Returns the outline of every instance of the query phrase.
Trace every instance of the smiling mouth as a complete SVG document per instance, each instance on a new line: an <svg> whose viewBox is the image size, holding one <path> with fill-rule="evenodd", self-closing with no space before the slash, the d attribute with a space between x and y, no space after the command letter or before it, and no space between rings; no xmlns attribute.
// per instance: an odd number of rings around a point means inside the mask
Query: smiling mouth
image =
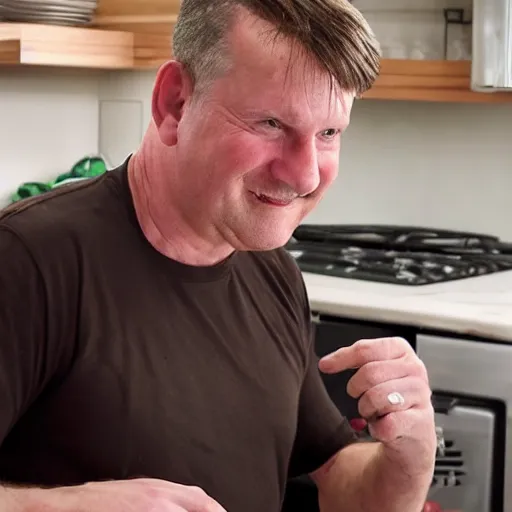
<svg viewBox="0 0 512 512"><path fill-rule="evenodd" d="M296 198L287 198L287 199L271 197L264 194L259 194L251 192L254 197L259 201L264 204L271 206L278 207L285 207L290 205Z"/></svg>

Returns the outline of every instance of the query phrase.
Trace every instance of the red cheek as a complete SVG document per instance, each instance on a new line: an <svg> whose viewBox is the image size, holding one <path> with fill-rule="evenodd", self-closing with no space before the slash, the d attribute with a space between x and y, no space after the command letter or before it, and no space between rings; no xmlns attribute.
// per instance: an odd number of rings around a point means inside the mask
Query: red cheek
<svg viewBox="0 0 512 512"><path fill-rule="evenodd" d="M261 167L269 163L276 158L276 149L274 143L261 140L261 138L251 134L242 134L241 136L231 141L227 147L223 148L223 152L230 161L234 163L235 167L247 172Z"/></svg>
<svg viewBox="0 0 512 512"><path fill-rule="evenodd" d="M322 158L319 158L319 167L321 179L322 184L328 185L332 183L336 178L339 170L339 159L337 151L336 153L324 155Z"/></svg>

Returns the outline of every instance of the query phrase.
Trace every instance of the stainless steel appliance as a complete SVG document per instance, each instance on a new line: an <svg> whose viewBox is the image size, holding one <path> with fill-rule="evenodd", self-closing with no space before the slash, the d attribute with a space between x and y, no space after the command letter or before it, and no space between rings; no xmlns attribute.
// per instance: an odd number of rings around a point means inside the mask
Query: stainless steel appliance
<svg viewBox="0 0 512 512"><path fill-rule="evenodd" d="M482 92L490 92L501 91L512 92L512 0L473 0L472 41L472 54L471 85L472 89Z"/></svg>
<svg viewBox="0 0 512 512"><path fill-rule="evenodd" d="M298 227L286 247L303 271L338 277L415 286L455 280L512 269L512 244L503 242L497 237L482 234L417 227L378 225L321 225L305 224Z"/></svg>
<svg viewBox="0 0 512 512"><path fill-rule="evenodd" d="M440 485L434 480L431 492L432 498L439 502L447 509L459 509L465 512L512 512L512 381L509 376L512 365L512 345L486 342L471 341L438 335L419 334L416 338L416 351L428 369L431 385L435 393L440 393L449 400L457 398L436 414L436 422L442 429L447 448L444 456L438 458L436 473L444 477Z"/></svg>
<svg viewBox="0 0 512 512"><path fill-rule="evenodd" d="M496 411L486 403L478 403L474 398L470 400L447 396L443 398L450 402L447 408L436 406L436 421L440 441L433 480L429 498L441 504L448 509L464 510L470 512L493 512L493 483L495 478L493 467L495 443L497 424ZM434 401L440 397L434 394Z"/></svg>

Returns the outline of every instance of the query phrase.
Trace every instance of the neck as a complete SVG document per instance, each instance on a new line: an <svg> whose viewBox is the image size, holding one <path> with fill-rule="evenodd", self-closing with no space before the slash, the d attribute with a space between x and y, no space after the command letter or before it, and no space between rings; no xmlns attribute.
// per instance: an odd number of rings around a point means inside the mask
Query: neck
<svg viewBox="0 0 512 512"><path fill-rule="evenodd" d="M128 168L128 176L130 188L138 221L147 240L158 251L169 258L191 266L211 266L219 263L227 258L233 253L234 249L224 240L213 226L207 227L196 226L187 220L187 213L179 200L179 192L173 185L173 176L177 171L174 166L167 163L165 166L150 156L157 151L151 151L143 144L139 151L130 158ZM166 162L175 160L171 157Z"/></svg>

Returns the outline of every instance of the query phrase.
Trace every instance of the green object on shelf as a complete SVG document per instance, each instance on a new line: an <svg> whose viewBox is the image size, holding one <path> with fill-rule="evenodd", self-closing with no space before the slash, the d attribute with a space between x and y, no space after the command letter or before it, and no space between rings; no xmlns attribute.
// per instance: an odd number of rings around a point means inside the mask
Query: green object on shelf
<svg viewBox="0 0 512 512"><path fill-rule="evenodd" d="M55 180L47 183L39 182L29 182L23 183L11 197L13 203L17 201L44 193L62 185L81 180L99 176L107 172L107 167L105 161L100 157L85 157L80 160L73 166L71 170L58 176Z"/></svg>

